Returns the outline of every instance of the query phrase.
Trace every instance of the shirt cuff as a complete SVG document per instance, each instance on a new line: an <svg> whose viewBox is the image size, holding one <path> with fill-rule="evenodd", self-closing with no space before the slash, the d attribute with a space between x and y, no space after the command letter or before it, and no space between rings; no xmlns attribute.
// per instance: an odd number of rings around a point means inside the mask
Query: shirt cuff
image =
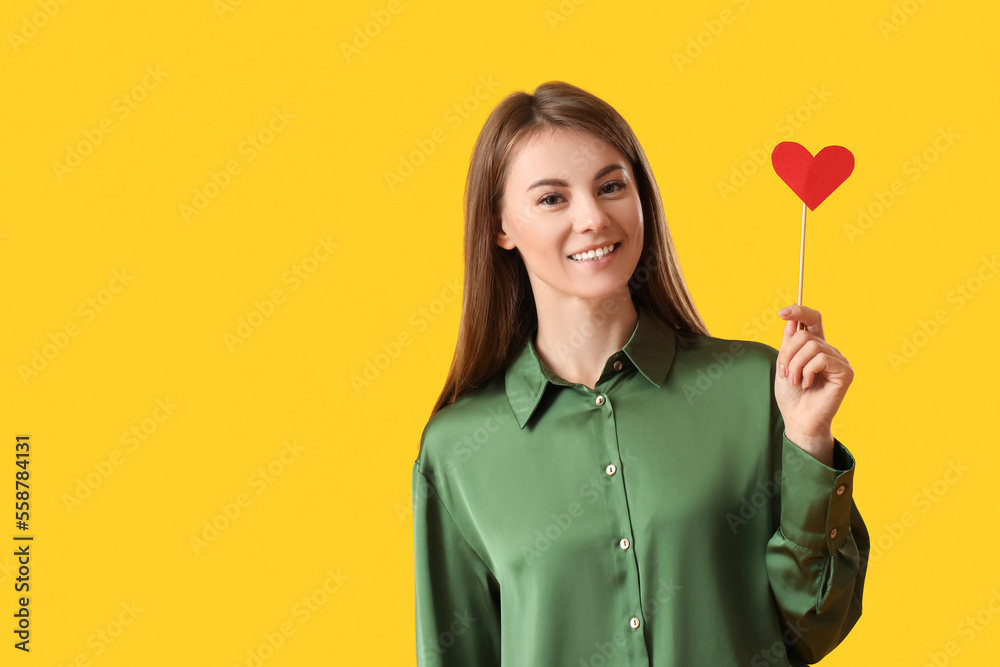
<svg viewBox="0 0 1000 667"><path fill-rule="evenodd" d="M792 542L806 549L837 551L849 535L850 515L853 495L854 457L838 439L834 438L833 467L825 465L791 441L783 432L780 531Z"/></svg>

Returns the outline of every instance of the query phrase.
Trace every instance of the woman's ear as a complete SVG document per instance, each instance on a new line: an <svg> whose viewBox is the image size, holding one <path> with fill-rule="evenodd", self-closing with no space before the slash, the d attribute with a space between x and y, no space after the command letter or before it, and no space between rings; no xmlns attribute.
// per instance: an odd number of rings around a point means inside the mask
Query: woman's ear
<svg viewBox="0 0 1000 667"><path fill-rule="evenodd" d="M502 216L500 222L501 230L497 233L496 240L496 244L502 248L509 250L514 249L516 245L511 237L505 232L503 219Z"/></svg>

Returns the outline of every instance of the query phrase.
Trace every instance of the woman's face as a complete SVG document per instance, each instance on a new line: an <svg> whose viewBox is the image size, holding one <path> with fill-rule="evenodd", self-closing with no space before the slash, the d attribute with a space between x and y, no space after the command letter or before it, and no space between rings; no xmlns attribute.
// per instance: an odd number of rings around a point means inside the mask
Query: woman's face
<svg viewBox="0 0 1000 667"><path fill-rule="evenodd" d="M501 227L496 243L506 249L519 249L537 302L551 303L553 299L602 299L622 292L638 263L643 244L643 215L636 183L628 160L609 143L594 134L560 127L541 131L527 138L513 156L504 190Z"/></svg>

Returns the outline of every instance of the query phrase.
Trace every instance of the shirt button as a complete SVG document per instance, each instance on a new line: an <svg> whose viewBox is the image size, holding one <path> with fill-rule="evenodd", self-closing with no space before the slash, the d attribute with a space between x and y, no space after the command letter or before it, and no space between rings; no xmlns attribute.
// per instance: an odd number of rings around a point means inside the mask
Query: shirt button
<svg viewBox="0 0 1000 667"><path fill-rule="evenodd" d="M837 533L837 529L835 527L830 533L830 538L832 539L836 537Z"/></svg>
<svg viewBox="0 0 1000 667"><path fill-rule="evenodd" d="M629 548L630 544L629 540L626 538L622 538L619 543L621 549L626 550Z"/></svg>
<svg viewBox="0 0 1000 667"><path fill-rule="evenodd" d="M613 464L609 464L606 468L606 473L609 475L613 475L615 474L617 469L615 465Z"/></svg>
<svg viewBox="0 0 1000 667"><path fill-rule="evenodd" d="M636 617L632 617L630 621L630 626L634 629L638 628L640 623L638 618Z"/></svg>
<svg viewBox="0 0 1000 667"><path fill-rule="evenodd" d="M843 494L845 490L845 486L844 485L840 485L836 490L836 494L838 495L842 495Z"/></svg>
<svg viewBox="0 0 1000 667"><path fill-rule="evenodd" d="M621 361L615 361L613 365L613 367L615 371L619 371L622 369L623 365Z"/></svg>
<svg viewBox="0 0 1000 667"><path fill-rule="evenodd" d="M602 395L598 395L595 402L599 406L603 406L605 403L606 398Z"/></svg>

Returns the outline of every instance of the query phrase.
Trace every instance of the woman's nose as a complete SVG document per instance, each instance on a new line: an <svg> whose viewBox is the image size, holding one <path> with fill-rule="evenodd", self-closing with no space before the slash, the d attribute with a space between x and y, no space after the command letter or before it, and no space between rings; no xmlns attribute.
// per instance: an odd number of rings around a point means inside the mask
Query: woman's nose
<svg viewBox="0 0 1000 667"><path fill-rule="evenodd" d="M581 197L577 197L574 203L576 207L574 214L573 223L574 230L578 232L594 231L602 229L610 224L610 220L600 201L589 194Z"/></svg>

